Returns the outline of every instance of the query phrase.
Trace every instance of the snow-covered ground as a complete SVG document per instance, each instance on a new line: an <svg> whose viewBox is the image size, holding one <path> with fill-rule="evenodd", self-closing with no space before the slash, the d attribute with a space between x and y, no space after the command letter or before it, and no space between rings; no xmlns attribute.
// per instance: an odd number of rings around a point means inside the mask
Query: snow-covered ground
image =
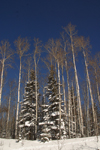
<svg viewBox="0 0 100 150"><path fill-rule="evenodd" d="M0 150L100 150L100 135L98 138L98 143L97 141L97 137L82 138L70 139L57 141L55 140L56 141L51 141L44 143L43 143L39 141L33 141L23 140L20 142L15 141L17 140L11 139L1 139L0 137Z"/></svg>

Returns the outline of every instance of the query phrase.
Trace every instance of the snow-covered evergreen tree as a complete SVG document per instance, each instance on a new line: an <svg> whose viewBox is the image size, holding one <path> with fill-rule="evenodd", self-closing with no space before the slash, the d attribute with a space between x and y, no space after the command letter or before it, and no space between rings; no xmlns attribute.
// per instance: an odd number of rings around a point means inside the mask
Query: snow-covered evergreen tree
<svg viewBox="0 0 100 150"><path fill-rule="evenodd" d="M48 111L49 106L46 102L45 97L45 92L46 86L43 90L43 95L41 107L41 119L39 123L40 129L41 129L40 134L40 139L42 142L49 141L51 138L50 127L50 123L49 118L50 120L49 113L49 109Z"/></svg>
<svg viewBox="0 0 100 150"><path fill-rule="evenodd" d="M36 104L35 89L35 83L34 70L31 70L30 79L31 80L27 82L25 87L25 91L23 101L21 103L21 110L19 118L19 131L21 138L30 139L30 140L35 139L36 135L35 134L36 116ZM38 94L39 96L39 93Z"/></svg>
<svg viewBox="0 0 100 150"><path fill-rule="evenodd" d="M50 122L51 136L53 140L55 139L59 139L59 137L64 138L66 136L65 127L64 119L65 115L63 108L61 108L61 123L59 123L59 100L60 102L59 98L58 84L54 76L54 72L53 67L51 67L50 76L49 74L48 80L49 80L48 82L46 96L48 97L49 103L49 109L48 107L49 111L50 119L49 118ZM59 136L59 132L60 134L59 130L61 130L61 136ZM63 101L61 102L62 104L63 102Z"/></svg>
<svg viewBox="0 0 100 150"><path fill-rule="evenodd" d="M73 83L70 89L70 99L71 97L70 104L70 120L69 118L70 124L70 128L69 126L70 130L69 136L70 134L69 138L74 137L76 137L76 132L77 134L78 128L78 124L79 126L77 116L78 116L77 111L77 100L75 95L74 94L74 88ZM76 130L77 127L77 131Z"/></svg>

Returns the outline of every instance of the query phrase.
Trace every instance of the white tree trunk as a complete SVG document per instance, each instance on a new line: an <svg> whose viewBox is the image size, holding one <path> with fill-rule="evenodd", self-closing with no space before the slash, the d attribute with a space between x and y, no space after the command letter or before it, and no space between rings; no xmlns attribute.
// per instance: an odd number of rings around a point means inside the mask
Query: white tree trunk
<svg viewBox="0 0 100 150"><path fill-rule="evenodd" d="M69 115L68 119L69 117L68 121L69 119L68 124L69 124L68 127L69 139L70 137L70 116L71 118L70 113L70 103L71 99L70 90L69 80L68 67L67 60L65 58L65 64L67 76L67 80L68 90L68 117ZM64 51L65 53L66 51L66 44L65 42Z"/></svg>
<svg viewBox="0 0 100 150"><path fill-rule="evenodd" d="M73 134L73 116L72 109L73 105L72 107L72 102L71 100L71 105L70 110L71 110L70 114L71 118L70 116L71 124L71 131ZM73 135L72 134L72 136L73 136Z"/></svg>
<svg viewBox="0 0 100 150"><path fill-rule="evenodd" d="M9 122L9 118L10 112L10 108L11 96L11 91L10 94L9 99L8 108L7 121L6 133L6 137L10 136L8 135L9 131L8 133L9 128L8 130Z"/></svg>
<svg viewBox="0 0 100 150"><path fill-rule="evenodd" d="M74 70L75 74L76 88L77 96L79 108L78 112L79 111L80 112L79 121L80 128L82 136L83 136L84 132L83 134L84 130L83 132L83 120L82 109L81 105L80 92L79 87L78 78L76 66L75 59L74 50L72 38L70 35L71 42L71 46L73 58Z"/></svg>
<svg viewBox="0 0 100 150"><path fill-rule="evenodd" d="M22 66L21 61L21 57L20 60L20 65L19 76L18 89L18 98L17 105L16 114L16 118L15 131L15 136L17 139L18 127L18 122L19 108L20 96L20 92L21 78L21 68Z"/></svg>
<svg viewBox="0 0 100 150"><path fill-rule="evenodd" d="M28 73L28 83L30 80L30 66L29 64Z"/></svg>
<svg viewBox="0 0 100 150"><path fill-rule="evenodd" d="M4 71L4 67L5 59L3 59L2 62L2 67L1 76L1 80L0 93L0 106L1 104L2 93L3 85L3 79Z"/></svg>
<svg viewBox="0 0 100 150"><path fill-rule="evenodd" d="M65 115L67 113L66 110L66 101L65 88L65 84L63 72L63 64L62 67L62 83L63 89L64 101L64 109Z"/></svg>
<svg viewBox="0 0 100 150"><path fill-rule="evenodd" d="M74 104L73 102L74 106L73 105L74 109L74 116L75 128L75 135L76 133L76 115L75 111L76 109L75 102L74 95L73 96ZM74 90L73 93L74 94Z"/></svg>
<svg viewBox="0 0 100 150"><path fill-rule="evenodd" d="M73 108L73 120L75 124L74 128L75 130L75 135L76 133L76 116L75 109L76 111L75 100L74 91L73 82L72 85L72 96Z"/></svg>
<svg viewBox="0 0 100 150"><path fill-rule="evenodd" d="M96 82L97 92L99 104L100 106L100 99L99 88L97 80L97 72L95 67L95 74Z"/></svg>
<svg viewBox="0 0 100 150"><path fill-rule="evenodd" d="M35 137L37 137L37 128L38 114L38 97L37 93L38 95L37 90L38 90L37 83L37 67L35 55L34 54L34 58L35 72L35 89L36 103L36 120L35 133Z"/></svg>
<svg viewBox="0 0 100 150"><path fill-rule="evenodd" d="M71 119L70 121L71 117L71 113L70 115L71 107L71 101L70 88L69 80L68 67L67 60L65 60L66 71L67 75L67 79L68 91L68 117L69 115L68 120L68 128L69 138L71 138L70 131L70 125Z"/></svg>
<svg viewBox="0 0 100 150"><path fill-rule="evenodd" d="M90 127L89 114L89 93L88 80L87 83L87 135L89 138Z"/></svg>
<svg viewBox="0 0 100 150"><path fill-rule="evenodd" d="M59 62L57 60L58 72L58 80L59 92L59 137L61 140L61 99L60 86L60 73Z"/></svg>
<svg viewBox="0 0 100 150"><path fill-rule="evenodd" d="M83 52L85 63L86 70L87 78L88 83L89 87L90 94L92 106L93 118L94 122L94 126L96 135L97 135L97 119L94 107L94 103L92 91L90 80L89 75L88 69L88 65L86 59L85 51L83 49Z"/></svg>

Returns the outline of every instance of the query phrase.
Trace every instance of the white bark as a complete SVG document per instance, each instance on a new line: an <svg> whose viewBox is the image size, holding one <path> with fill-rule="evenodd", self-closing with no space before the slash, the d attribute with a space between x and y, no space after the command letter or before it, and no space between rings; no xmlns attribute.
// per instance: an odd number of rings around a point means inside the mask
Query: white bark
<svg viewBox="0 0 100 150"><path fill-rule="evenodd" d="M64 28L65 32L69 35L71 43L71 48L73 60L74 67L75 77L76 86L77 98L79 107L78 111L79 121L80 131L82 135L84 134L83 131L83 119L82 110L81 103L80 94L79 85L77 72L75 60L74 48L73 37L71 36L73 36L78 32L75 32L75 26L74 26L70 24L72 23L68 24L68 26Z"/></svg>
<svg viewBox="0 0 100 150"><path fill-rule="evenodd" d="M73 101L74 106L73 104L74 110L74 116L75 128L75 135L76 133L76 112L75 114L76 109L74 96L74 90L73 92L73 97L74 103Z"/></svg>
<svg viewBox="0 0 100 150"><path fill-rule="evenodd" d="M71 110L70 112L70 115L71 117L70 117L70 120L71 120L71 132L73 133L73 112L72 112L72 107L74 107L72 106L72 101L71 101L71 107L70 107L70 110ZM72 100L72 99L71 99ZM73 136L73 135L72 135Z"/></svg>
<svg viewBox="0 0 100 150"><path fill-rule="evenodd" d="M0 92L0 106L1 104L2 92L3 86L3 82L4 70L5 62L5 58L3 58L2 63L2 68L1 75L1 79ZM5 56L4 55L4 57L5 57Z"/></svg>
<svg viewBox="0 0 100 150"><path fill-rule="evenodd" d="M75 109L76 111L75 100L74 91L73 82L72 85L72 96L73 108L73 120L75 124L75 135L76 133L76 116Z"/></svg>
<svg viewBox="0 0 100 150"><path fill-rule="evenodd" d="M83 52L85 64L86 69L87 79L89 87L90 94L92 106L93 117L94 123L95 132L97 135L97 128L96 130L97 126L97 119L94 107L94 101L92 91L90 80L89 75L88 69L88 65L86 59L85 51L83 49Z"/></svg>
<svg viewBox="0 0 100 150"><path fill-rule="evenodd" d="M89 117L89 93L88 80L87 83L87 136L89 137L90 126Z"/></svg>
<svg viewBox="0 0 100 150"><path fill-rule="evenodd" d="M23 37L23 39L19 37L18 38L18 39L14 41L15 47L16 45L17 52L19 56L20 60L20 64L19 75L18 90L18 98L17 102L16 115L15 131L15 135L16 139L17 137L18 132L17 134L18 131L18 120L19 108L20 96L20 92L21 80L21 76L22 72L21 74L22 70L22 64L21 60L24 54L24 53L28 51L30 45L29 44L27 38L24 39Z"/></svg>
<svg viewBox="0 0 100 150"><path fill-rule="evenodd" d="M34 53L34 58L35 72L35 90L36 104L36 119L35 132L35 136L37 136L37 126L38 112L38 100L37 89L38 91L37 82L37 67L35 54Z"/></svg>
<svg viewBox="0 0 100 150"><path fill-rule="evenodd" d="M58 69L58 80L59 92L59 137L61 140L61 99L60 86L60 74L59 61L57 61Z"/></svg>
<svg viewBox="0 0 100 150"><path fill-rule="evenodd" d="M62 83L63 89L64 101L64 109L65 115L67 113L66 108L66 101L65 88L65 84L63 72L63 64L62 67Z"/></svg>
<svg viewBox="0 0 100 150"><path fill-rule="evenodd" d="M34 43L35 49L33 59L34 57L35 74L35 91L36 105L36 119L35 132L35 138L37 138L37 130L38 116L38 88L37 75L37 66L39 61L40 55L40 50L42 46L41 44L41 40L40 42L39 39L34 38Z"/></svg>
<svg viewBox="0 0 100 150"><path fill-rule="evenodd" d="M79 119L79 123L82 136L84 134L83 131L84 133L83 128L83 119L82 110L80 96L80 92L79 87L78 78L76 66L75 59L74 49L72 37L70 34L71 43L71 47L73 58L74 70L75 74L76 88L77 96L79 108L79 110L78 110L80 114Z"/></svg>
<svg viewBox="0 0 100 150"><path fill-rule="evenodd" d="M99 104L100 106L100 99L99 88L97 80L97 72L95 67L94 70L95 68L95 72L96 84L97 92Z"/></svg>
<svg viewBox="0 0 100 150"><path fill-rule="evenodd" d="M68 128L69 138L71 138L70 132L70 128L71 116L70 112L71 110L71 101L70 88L69 80L68 67L67 60L65 60L66 71L67 75L67 79L68 91L68 117L69 115L68 119L69 117L68 121L69 119L68 125L69 123Z"/></svg>
<svg viewBox="0 0 100 150"><path fill-rule="evenodd" d="M29 64L28 73L28 83L30 79L30 66Z"/></svg>
<svg viewBox="0 0 100 150"><path fill-rule="evenodd" d="M17 105L16 114L16 118L15 131L15 136L17 139L18 126L18 120L19 108L20 96L20 92L21 78L21 69L22 65L21 60L21 56L20 59L20 65L19 76L18 89L18 98Z"/></svg>
<svg viewBox="0 0 100 150"><path fill-rule="evenodd" d="M1 76L0 83L1 81L0 90L0 106L1 104L2 95L3 85L4 71L5 67L6 60L12 59L11 58L12 54L13 54L11 50L10 51L10 46L9 42L5 41L1 41L0 45L1 43L0 48L0 52L1 60L0 58L1 66ZM10 65L8 62L9 66L10 66Z"/></svg>
<svg viewBox="0 0 100 150"><path fill-rule="evenodd" d="M66 58L65 60L65 64L67 76L67 80L68 90L68 112L69 120L68 118L69 122L68 129L69 135L69 139L71 137L70 134L70 116L71 118L70 113L70 106L71 108L70 103L71 100L70 91L69 79L68 66ZM64 52L66 52L66 44L65 42L64 48Z"/></svg>
<svg viewBox="0 0 100 150"><path fill-rule="evenodd" d="M9 123L9 121L10 109L11 97L11 91L10 94L9 99L8 108L7 121L6 134L7 138L8 136L8 132L9 128L8 130Z"/></svg>
<svg viewBox="0 0 100 150"><path fill-rule="evenodd" d="M31 57L28 57L26 61L28 62L26 62L27 66L27 73L28 83L30 80L30 73L32 66L31 68L33 61Z"/></svg>

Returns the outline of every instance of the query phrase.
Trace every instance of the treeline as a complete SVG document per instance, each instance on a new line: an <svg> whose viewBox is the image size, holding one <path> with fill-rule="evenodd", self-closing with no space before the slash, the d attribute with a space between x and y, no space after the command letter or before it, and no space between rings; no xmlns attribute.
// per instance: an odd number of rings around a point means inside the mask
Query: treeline
<svg viewBox="0 0 100 150"><path fill-rule="evenodd" d="M0 82L0 137L11 138L21 138L32 139L34 140L38 138L44 141L51 139L56 139L78 137L91 136L100 134L100 93L99 95L100 87L100 53L95 54L93 57L90 52L91 48L89 39L82 36L78 36L76 31L75 26L70 23L65 27L63 27L63 31L60 38L55 40L50 38L47 43L43 45L41 41L37 38L34 38L34 49L32 53L29 52L30 44L27 38L18 37L18 39L14 41L15 49L16 50L12 50L10 44L7 40L1 41L0 46L0 73L1 77ZM16 66L14 60L17 55L19 58L19 76L13 79L11 78L8 82L7 75L8 67L13 67ZM84 66L82 65L84 72L85 76L80 83L80 76L77 69L76 60L78 58L84 58ZM11 68L10 73L14 70Z"/></svg>

